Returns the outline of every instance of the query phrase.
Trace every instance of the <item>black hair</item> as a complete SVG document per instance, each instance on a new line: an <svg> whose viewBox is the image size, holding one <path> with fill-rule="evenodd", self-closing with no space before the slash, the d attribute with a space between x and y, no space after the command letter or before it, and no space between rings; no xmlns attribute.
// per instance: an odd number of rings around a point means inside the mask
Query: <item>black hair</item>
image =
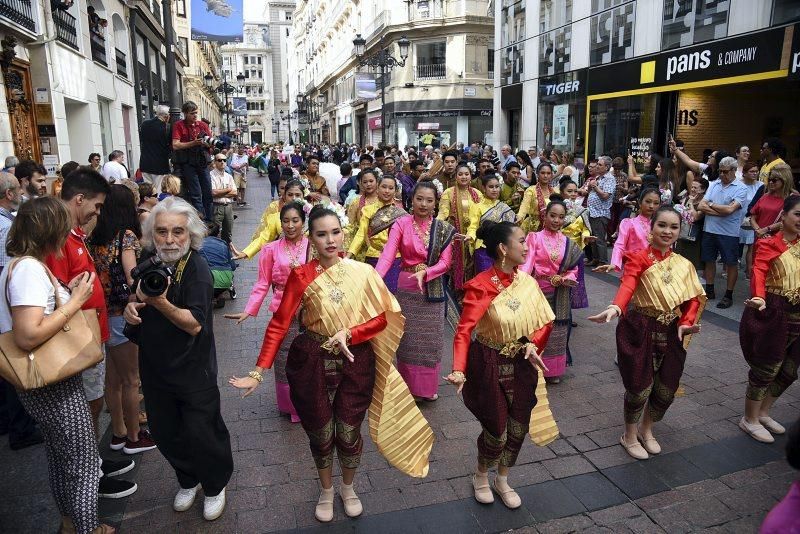
<svg viewBox="0 0 800 534"><path fill-rule="evenodd" d="M564 199L561 195L557 194L550 194L549 201L547 205L545 210L545 214L549 212L553 206L558 205L562 207L566 214L567 208Z"/></svg>
<svg viewBox="0 0 800 534"><path fill-rule="evenodd" d="M442 160L443 162L445 158L449 156L452 157L458 161L459 157L459 153L457 151L453 150L448 150L442 154Z"/></svg>
<svg viewBox="0 0 800 534"><path fill-rule="evenodd" d="M785 213L795 208L800 202L800 195L790 195L785 199L783 207L783 212Z"/></svg>
<svg viewBox="0 0 800 534"><path fill-rule="evenodd" d="M370 162L373 162L374 160L372 156L368 154L362 154L359 158L359 163L366 160Z"/></svg>
<svg viewBox="0 0 800 534"><path fill-rule="evenodd" d="M345 162L340 165L339 169L342 176L347 176L351 175L352 171L352 166L349 162Z"/></svg>
<svg viewBox="0 0 800 534"><path fill-rule="evenodd" d="M369 174L372 174L374 178L378 181L378 176L375 170L375 169L370 167L370 168L365 169L360 171L357 176L357 181L360 185L363 177Z"/></svg>
<svg viewBox="0 0 800 534"><path fill-rule="evenodd" d="M658 196L660 202L661 195L660 191L658 187L651 183L644 187L641 190L637 200L640 205L641 203L648 194L654 194Z"/></svg>
<svg viewBox="0 0 800 534"><path fill-rule="evenodd" d="M289 190L290 188L295 187L299 187L300 189L303 193L305 192L305 188L303 184L300 180L296 179L291 179L289 180L288 180L284 189L284 192Z"/></svg>
<svg viewBox="0 0 800 534"><path fill-rule="evenodd" d="M800 418L788 429L786 443L786 458L789 465L796 469L800 470Z"/></svg>
<svg viewBox="0 0 800 534"><path fill-rule="evenodd" d="M377 158L385 157L385 152L381 149L376 149L374 152L374 157Z"/></svg>
<svg viewBox="0 0 800 534"><path fill-rule="evenodd" d="M293 210L297 211L303 223L305 223L306 219L306 214L303 208L303 203L296 201L291 201L293 202L288 202L281 208L279 217L282 221L286 212Z"/></svg>
<svg viewBox="0 0 800 534"><path fill-rule="evenodd" d="M213 221L210 221L206 223L207 232L207 236L219 237L221 230L221 226Z"/></svg>
<svg viewBox="0 0 800 534"><path fill-rule="evenodd" d="M424 161L420 159L416 159L415 161L411 163L411 168L414 169L419 165L422 165L424 168L425 164Z"/></svg>
<svg viewBox="0 0 800 534"><path fill-rule="evenodd" d="M533 163L530 157L526 151L521 150L520 149L515 156L519 162L520 159L526 166L529 165L533 168Z"/></svg>
<svg viewBox="0 0 800 534"><path fill-rule="evenodd" d="M487 163L491 164L491 162L487 159L483 157L482 157L477 160L477 165L479 165L482 163Z"/></svg>
<svg viewBox="0 0 800 534"><path fill-rule="evenodd" d="M102 159L101 155L98 153L91 153L88 158L90 164L95 157Z"/></svg>
<svg viewBox="0 0 800 534"><path fill-rule="evenodd" d="M695 178L694 182L695 181L700 183L701 189L706 192L709 186L709 182L706 178L700 177L699 178Z"/></svg>
<svg viewBox="0 0 800 534"><path fill-rule="evenodd" d="M47 176L47 171L44 166L33 160L22 160L15 167L15 175L18 180L29 179L37 172L43 176Z"/></svg>
<svg viewBox="0 0 800 534"><path fill-rule="evenodd" d="M61 194L61 198L65 201L69 201L78 194L83 194L90 199L95 197L100 194L110 195L111 188L107 180L100 174L91 168L85 167L80 167L64 178Z"/></svg>
<svg viewBox="0 0 800 534"><path fill-rule="evenodd" d="M562 190L566 187L571 184L576 186L577 188L577 184L572 180L571 176L562 176L562 177L559 181L559 189L563 189Z"/></svg>
<svg viewBox="0 0 800 534"><path fill-rule="evenodd" d="M786 151L785 146L781 140L775 137L768 137L763 140L762 145L767 144L771 152L778 157L785 158Z"/></svg>
<svg viewBox="0 0 800 534"><path fill-rule="evenodd" d="M495 180L499 181L499 179L493 170L489 169L482 177L481 175L481 181L483 186L485 187L491 180ZM490 171L492 172L487 172Z"/></svg>
<svg viewBox="0 0 800 534"><path fill-rule="evenodd" d="M309 163L313 160L316 160L319 164L320 160L320 159L317 154L316 154L312 152L306 159L306 164L311 164Z"/></svg>
<svg viewBox="0 0 800 534"><path fill-rule="evenodd" d="M648 169L646 169L646 173L655 176L656 174L656 168L658 164L663 158L662 156L656 153L650 153L650 163Z"/></svg>
<svg viewBox="0 0 800 534"><path fill-rule="evenodd" d="M681 215L673 206L669 205L662 205L656 210L651 219L651 229L653 229L658 218L661 214L666 212L674 214L679 220L679 224L682 223L682 219Z"/></svg>
<svg viewBox="0 0 800 534"><path fill-rule="evenodd" d="M80 164L74 161L69 161L62 165L60 171L63 178L70 174L81 166Z"/></svg>
<svg viewBox="0 0 800 534"><path fill-rule="evenodd" d="M398 182L394 176L384 174L384 175L377 179L378 185L380 185L383 180L392 180L395 186L395 190L397 187Z"/></svg>
<svg viewBox="0 0 800 534"><path fill-rule="evenodd" d="M536 171L537 177L541 170L541 169L546 167L550 169L552 173L552 167L549 162L543 161L537 166Z"/></svg>
<svg viewBox="0 0 800 534"><path fill-rule="evenodd" d="M341 225L339 218L335 212L319 204L318 204L311 210L308 216L308 229L310 234L313 230L313 226L316 221L322 218L330 216L335 218L340 225Z"/></svg>
<svg viewBox="0 0 800 534"><path fill-rule="evenodd" d="M472 175L472 171L468 164L463 161L459 161L461 162L458 162L455 169L455 173L457 174L460 168L467 168L470 174L471 177Z"/></svg>
<svg viewBox="0 0 800 534"><path fill-rule="evenodd" d="M97 218L97 223L92 233L89 242L97 246L104 246L120 238L120 234L128 230L132 231L137 238L141 238L141 228L137 212L134 194L126 185L112 185L108 193L101 211Z"/></svg>
<svg viewBox="0 0 800 534"><path fill-rule="evenodd" d="M510 238L515 228L519 228L518 224L507 221L497 223L487 220L482 223L478 229L476 235L478 239L482 240L485 246L487 254L493 259L498 259L499 255L497 249L500 244L506 244Z"/></svg>
<svg viewBox="0 0 800 534"><path fill-rule="evenodd" d="M507 171L511 168L516 168L520 170L521 170L521 167L519 163L514 161L513 161L506 164L505 169Z"/></svg>
<svg viewBox="0 0 800 534"><path fill-rule="evenodd" d="M432 181L418 181L415 185L411 195L415 195L418 189L424 188L432 190L434 194L435 198L439 199L439 193L437 188Z"/></svg>

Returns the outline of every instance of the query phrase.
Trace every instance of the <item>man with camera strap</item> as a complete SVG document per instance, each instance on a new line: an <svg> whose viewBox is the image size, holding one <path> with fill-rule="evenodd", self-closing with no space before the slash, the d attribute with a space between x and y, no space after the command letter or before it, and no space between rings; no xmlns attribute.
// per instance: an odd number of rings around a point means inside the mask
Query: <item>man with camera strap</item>
<svg viewBox="0 0 800 534"><path fill-rule="evenodd" d="M188 101L183 104L182 109L184 119L175 123L172 129L173 164L187 188L187 199L201 214L205 220L210 221L214 218L211 181L208 167L210 156L208 141L212 134L207 124L198 119L198 107L194 102Z"/></svg>

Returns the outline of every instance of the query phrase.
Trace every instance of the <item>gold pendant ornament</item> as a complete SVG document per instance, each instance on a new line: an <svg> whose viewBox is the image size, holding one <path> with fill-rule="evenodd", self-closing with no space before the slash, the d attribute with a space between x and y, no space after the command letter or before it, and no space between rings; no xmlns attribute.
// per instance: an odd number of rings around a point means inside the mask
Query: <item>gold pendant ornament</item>
<svg viewBox="0 0 800 534"><path fill-rule="evenodd" d="M506 306L513 311L517 311L520 307L522 303L516 298L514 297L507 299Z"/></svg>
<svg viewBox="0 0 800 534"><path fill-rule="evenodd" d="M665 284L671 284L673 280L673 278L671 270L667 270L662 273L662 279Z"/></svg>
<svg viewBox="0 0 800 534"><path fill-rule="evenodd" d="M550 254L550 258L554 263L558 262L560 256L559 252L553 251Z"/></svg>
<svg viewBox="0 0 800 534"><path fill-rule="evenodd" d="M337 304L340 304L344 298L344 292L337 287L334 286L329 290L328 295L331 301Z"/></svg>

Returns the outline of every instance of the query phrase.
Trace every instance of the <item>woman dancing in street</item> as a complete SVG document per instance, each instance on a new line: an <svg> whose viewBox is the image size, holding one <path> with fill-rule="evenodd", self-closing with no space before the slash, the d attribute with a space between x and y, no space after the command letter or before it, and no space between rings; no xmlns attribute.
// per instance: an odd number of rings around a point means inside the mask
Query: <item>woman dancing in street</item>
<svg viewBox="0 0 800 534"><path fill-rule="evenodd" d="M377 201L364 207L361 211L360 221L356 221L358 230L352 238L348 249L347 258L365 257L365 262L375 267L388 239L389 230L398 218L408 215L402 208L402 203L395 199L397 188L397 181L393 177L386 175L379 180ZM392 293L397 293L397 281L401 267L401 261L398 256L383 279Z"/></svg>
<svg viewBox="0 0 800 534"><path fill-rule="evenodd" d="M477 233L494 263L490 269L479 274L465 285L464 305L453 343L453 371L445 379L463 393L464 403L480 422L483 429L477 440L478 464L473 479L474 495L478 502L487 504L494 501L488 478L488 470L497 466L497 475L491 487L509 508L518 508L521 504L520 496L508 484L509 469L514 465L530 425L532 411L537 403L538 370L548 370L539 354L540 348L546 346L554 317L539 287L531 277L518 268L525 261L527 249L524 231L513 222L484 222Z"/></svg>
<svg viewBox="0 0 800 534"><path fill-rule="evenodd" d="M460 163L455 169L456 185L445 190L442 194L439 204L438 220L449 222L455 229L457 242L453 248L453 259L452 280L456 298L460 299L463 289L463 284L472 277L474 270L474 265L470 251L468 234L470 227L470 214L474 206L480 203L483 199L482 193L470 185L472 178L471 169L464 163Z"/></svg>
<svg viewBox="0 0 800 534"><path fill-rule="evenodd" d="M537 168L537 183L529 187L525 190L522 202L517 217L517 222L521 224L522 228L526 233L539 231L542 227L546 206L551 194L555 193L555 190L550 186L553 179L553 168L548 162L541 162Z"/></svg>
<svg viewBox="0 0 800 534"><path fill-rule="evenodd" d="M516 216L509 206L500 200L501 186L497 175L488 175L480 177L484 192L484 197L479 203L471 205L470 218L470 227L467 233L469 239L474 245L474 261L476 274L488 270L493 265L493 261L488 254L482 241L477 238L477 231L481 224L486 221L497 223L503 221L514 222Z"/></svg>
<svg viewBox="0 0 800 534"><path fill-rule="evenodd" d="M229 382L249 396L263 380L262 372L271 366L299 307L303 305L302 321L305 329L290 345L286 369L292 400L308 437L322 488L315 514L318 520L326 522L333 520L334 490L332 484L333 448L337 450L342 473L341 495L346 515L354 518L364 511L352 483L360 461L363 444L360 430L363 419L370 405L369 426L372 439L389 463L410 476L424 477L428 470L428 458L433 442L433 434L391 362L403 332L404 320L397 302L371 266L338 256L343 242L343 232L339 218L333 211L317 205L309 215L309 239L320 257L291 270L280 305L269 324L255 369L242 378L232 377Z"/></svg>
<svg viewBox="0 0 800 534"><path fill-rule="evenodd" d="M745 359L750 367L745 403L745 414L739 422L740 428L758 441L769 443L774 441L772 434L783 434L786 428L770 417L769 412L778 397L797 379L800 357L800 196L790 196L784 202L781 229L775 235L756 241L751 284L751 298L745 302L746 306L740 325L740 343Z"/></svg>
<svg viewBox="0 0 800 534"><path fill-rule="evenodd" d="M347 216L349 223L345 230L345 246L349 247L351 241L356 234L360 223L362 210L366 207L379 202L378 197L378 182L376 170L369 168L358 173L357 180L359 194L355 194L344 202ZM365 257L363 251L354 257L357 261L364 261Z"/></svg>
<svg viewBox="0 0 800 534"><path fill-rule="evenodd" d="M580 250L583 250L597 239L591 233L588 209L583 207L578 199L578 186L568 175L559 180L560 190L567 209L567 214L565 218L562 233L576 244ZM584 262L578 262L578 270L576 278L577 284L571 291L572 309L582 309L588 307L588 296L586 291ZM572 326L578 326L573 321Z"/></svg>
<svg viewBox="0 0 800 534"><path fill-rule="evenodd" d="M556 318L546 346L540 346L542 358L547 367L544 376L548 383L559 383L567 365L572 364L568 345L571 328L572 312L571 290L577 286L578 265L583 261L583 252L574 242L563 235L561 231L566 213L566 205L559 195L553 194L545 212L544 227L542 231L529 233L526 239L528 250L527 259L520 269L532 275L538 283Z"/></svg>
<svg viewBox="0 0 800 534"><path fill-rule="evenodd" d="M653 424L661 420L674 399L683 370L690 334L700 332L699 317L707 299L691 262L679 255L671 252L671 248L679 236L681 220L680 214L672 207L665 206L657 209L651 224L652 244L644 250L627 254L620 288L612 304L603 312L588 319L598 323L606 323L616 317L620 318L616 333L620 373L626 390L624 400L625 432L619 442L633 458L642 460L662 451L653 434Z"/></svg>
<svg viewBox="0 0 800 534"><path fill-rule="evenodd" d="M645 249L650 245L648 240L651 233L651 218L661 204L661 194L659 190L653 187L646 187L641 192L638 199L639 213L636 217L624 219L620 222L617 239L615 241L610 264L592 269L596 272L610 272L614 270L622 271L625 256Z"/></svg>
<svg viewBox="0 0 800 534"><path fill-rule="evenodd" d="M271 286L274 293L267 310L274 314L280 305L291 270L307 263L308 240L303 233L303 228L306 218L301 202L292 202L284 205L279 214L283 236L279 239L268 244L261 250L259 258L259 273L244 311L237 314L225 314L226 318L236 320L238 325L257 314ZM299 417L291 401L289 384L286 373L286 363L291 343L299 332L297 320L292 320L285 338L279 349L274 365L276 398L279 411L289 415L293 423L300 422Z"/></svg>
<svg viewBox="0 0 800 534"><path fill-rule="evenodd" d="M444 334L445 301L446 295L442 276L450 269L452 255L452 241L456 231L449 223L433 218L436 202L437 188L432 182L417 182L412 199L412 214L398 219L389 232L389 238L377 263L376 270L382 277L386 276L399 252L402 260L396 296L408 321L397 354L397 366L413 395L419 399L433 401L437 399Z"/></svg>

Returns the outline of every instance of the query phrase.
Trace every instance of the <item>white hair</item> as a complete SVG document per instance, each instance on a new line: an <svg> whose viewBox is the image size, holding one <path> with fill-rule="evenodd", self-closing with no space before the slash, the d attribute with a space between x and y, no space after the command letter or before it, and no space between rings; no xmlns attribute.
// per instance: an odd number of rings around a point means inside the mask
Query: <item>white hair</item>
<svg viewBox="0 0 800 534"><path fill-rule="evenodd" d="M611 157L605 155L598 157L598 161L602 161L606 167L606 168L610 170L612 166L613 161Z"/></svg>
<svg viewBox="0 0 800 534"><path fill-rule="evenodd" d="M168 116L169 114L169 107L165 105L160 105L156 106L155 111L156 115L161 117Z"/></svg>
<svg viewBox="0 0 800 534"><path fill-rule="evenodd" d="M719 162L718 166L719 168L736 169L738 165L737 159L729 156L724 158Z"/></svg>
<svg viewBox="0 0 800 534"><path fill-rule="evenodd" d="M154 244L153 239L155 228L155 222L159 215L165 214L180 215L185 216L187 220L186 229L189 232L191 241L190 245L192 249L199 250L207 233L207 229L196 209L183 199L178 197L172 196L165 199L152 208L150 215L144 222L142 228L142 243L145 248L154 249Z"/></svg>

